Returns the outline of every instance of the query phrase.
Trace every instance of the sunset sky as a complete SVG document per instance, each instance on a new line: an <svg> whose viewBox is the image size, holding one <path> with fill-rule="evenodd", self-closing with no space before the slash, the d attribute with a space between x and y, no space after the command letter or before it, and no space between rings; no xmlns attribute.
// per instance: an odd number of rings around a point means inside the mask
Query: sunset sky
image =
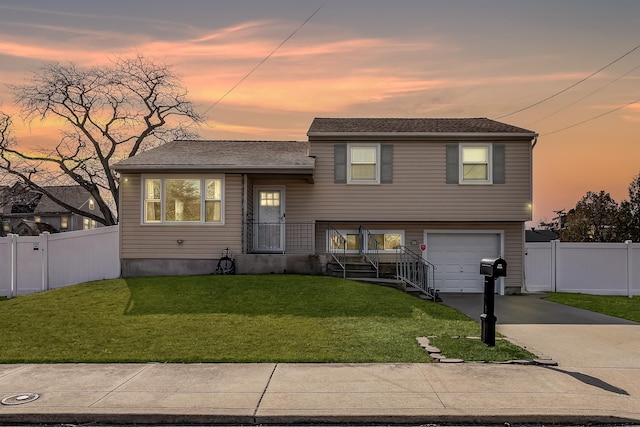
<svg viewBox="0 0 640 427"><path fill-rule="evenodd" d="M44 62L52 60L90 66L138 52L174 65L200 112L207 112L207 124L200 129L200 136L207 139L306 140L306 132L314 117L488 117L540 133L534 152L534 223L554 218L553 210L570 209L588 191L607 190L617 202L627 198L628 183L640 172L640 101L640 74L640 1L636 0L276 0L122 0L98 1L76 0L0 0L0 110L15 115L15 135L20 143L44 145L57 136L57 126L38 122L23 126L5 83L19 84ZM270 54L274 53L231 92L223 96ZM510 114L550 97L548 101L514 114ZM623 58L591 77L588 76L626 54ZM588 77L574 88L560 92Z"/></svg>

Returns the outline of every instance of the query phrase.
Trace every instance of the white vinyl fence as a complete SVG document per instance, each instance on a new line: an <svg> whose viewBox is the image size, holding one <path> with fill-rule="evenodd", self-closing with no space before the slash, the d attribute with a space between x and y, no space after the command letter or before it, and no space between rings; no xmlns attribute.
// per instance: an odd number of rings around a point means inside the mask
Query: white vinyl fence
<svg viewBox="0 0 640 427"><path fill-rule="evenodd" d="M38 236L23 236L11 235L0 239L0 296L12 297L18 295L25 295L93 280L116 278L120 276L119 243L118 225L96 229L53 234L44 233Z"/></svg>
<svg viewBox="0 0 640 427"><path fill-rule="evenodd" d="M640 243L627 242L623 243L568 243L556 241L545 243L534 243L530 242L525 244L525 289L530 292L560 292L581 293L597 295L625 295L630 297L634 295L640 295Z"/></svg>

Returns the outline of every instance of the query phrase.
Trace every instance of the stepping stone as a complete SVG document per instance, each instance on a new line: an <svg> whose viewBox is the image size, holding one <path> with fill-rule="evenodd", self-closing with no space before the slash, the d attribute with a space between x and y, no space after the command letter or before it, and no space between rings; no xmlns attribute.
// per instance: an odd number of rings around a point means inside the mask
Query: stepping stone
<svg viewBox="0 0 640 427"><path fill-rule="evenodd" d="M444 358L439 360L440 363L463 363L464 361L465 360L453 358Z"/></svg>
<svg viewBox="0 0 640 427"><path fill-rule="evenodd" d="M418 344L422 347L429 346L430 344L429 339L426 337L417 337Z"/></svg>

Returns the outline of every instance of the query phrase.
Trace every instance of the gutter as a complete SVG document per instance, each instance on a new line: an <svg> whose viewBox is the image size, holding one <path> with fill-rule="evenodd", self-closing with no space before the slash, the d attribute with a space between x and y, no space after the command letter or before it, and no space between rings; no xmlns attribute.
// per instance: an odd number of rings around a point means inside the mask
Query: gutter
<svg viewBox="0 0 640 427"><path fill-rule="evenodd" d="M403 137L420 137L435 138L478 137L531 137L536 138L538 134L529 132L524 133L510 132L308 132L306 136L313 137L373 137L392 136L396 138Z"/></svg>

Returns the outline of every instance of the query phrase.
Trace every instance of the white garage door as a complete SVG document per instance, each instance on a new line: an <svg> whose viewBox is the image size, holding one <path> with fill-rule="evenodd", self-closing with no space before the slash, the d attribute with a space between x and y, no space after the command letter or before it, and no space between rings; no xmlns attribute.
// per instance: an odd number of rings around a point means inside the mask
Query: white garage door
<svg viewBox="0 0 640 427"><path fill-rule="evenodd" d="M479 274L480 263L481 259L500 256L500 234L446 233L426 233L425 239L427 243L427 250L426 254L428 261L436 265L435 276L435 287L442 292L484 292L484 276Z"/></svg>

